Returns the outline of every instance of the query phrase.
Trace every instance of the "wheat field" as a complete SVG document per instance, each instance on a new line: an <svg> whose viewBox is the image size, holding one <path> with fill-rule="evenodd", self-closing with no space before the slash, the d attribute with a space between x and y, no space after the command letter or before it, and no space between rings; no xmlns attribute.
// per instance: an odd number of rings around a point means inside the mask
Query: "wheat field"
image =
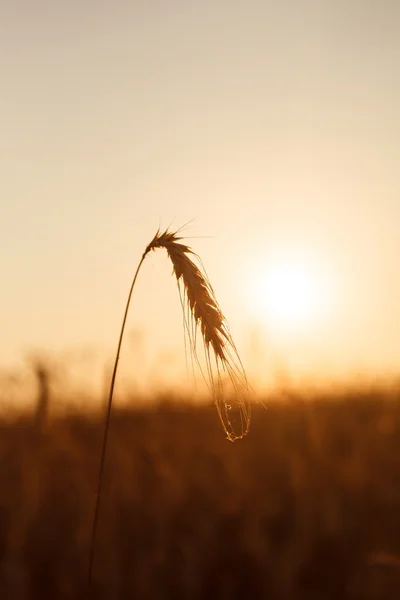
<svg viewBox="0 0 400 600"><path fill-rule="evenodd" d="M268 410L255 410L248 436L232 445L225 438L213 406L195 407L189 403L166 401L147 409L115 410L111 421L93 570L93 598L100 599L276 599L397 599L400 586L400 407L398 391L380 392L335 395L306 402L301 397L268 403ZM0 424L0 598L50 600L86 597L85 587L104 415L83 416L77 413L51 420L41 433L27 414Z"/></svg>

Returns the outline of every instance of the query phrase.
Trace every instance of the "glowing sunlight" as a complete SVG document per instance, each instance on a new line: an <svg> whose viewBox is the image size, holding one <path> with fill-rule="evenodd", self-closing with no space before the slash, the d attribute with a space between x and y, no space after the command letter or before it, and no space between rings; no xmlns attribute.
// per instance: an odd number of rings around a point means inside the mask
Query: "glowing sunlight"
<svg viewBox="0 0 400 600"><path fill-rule="evenodd" d="M255 316L264 322L270 332L274 331L281 334L286 334L310 328L319 321L328 308L328 298L326 280L326 276L319 273L314 264L296 257L281 258L277 257L273 261L261 266L255 274L250 290L250 300Z"/></svg>

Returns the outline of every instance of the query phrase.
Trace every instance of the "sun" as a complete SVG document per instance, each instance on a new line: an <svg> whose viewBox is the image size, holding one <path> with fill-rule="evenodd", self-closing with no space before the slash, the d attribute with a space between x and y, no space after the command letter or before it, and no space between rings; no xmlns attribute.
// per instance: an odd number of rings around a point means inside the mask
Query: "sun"
<svg viewBox="0 0 400 600"><path fill-rule="evenodd" d="M326 305L326 298L323 279L316 271L311 264L293 257L289 260L278 260L271 264L266 264L255 276L251 291L251 301L257 317L265 322L269 329L276 329L286 332L292 332L309 327L317 321Z"/></svg>

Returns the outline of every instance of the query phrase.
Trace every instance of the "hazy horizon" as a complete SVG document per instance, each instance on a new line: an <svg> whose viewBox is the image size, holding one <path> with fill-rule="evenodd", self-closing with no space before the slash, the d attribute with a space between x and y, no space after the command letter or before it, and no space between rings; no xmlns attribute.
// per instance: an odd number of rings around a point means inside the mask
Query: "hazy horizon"
<svg viewBox="0 0 400 600"><path fill-rule="evenodd" d="M237 2L121 1L50 3L18 1L0 7L0 66L4 81L0 113L2 165L0 219L2 293L0 365L12 365L34 348L56 354L70 349L95 348L100 362L113 355L131 279L144 249L159 226L179 227L194 218L187 230L190 245L200 255L245 363L256 379L281 366L294 376L345 377L361 373L396 374L400 365L400 281L397 262L400 251L400 7L397 2L261 1ZM122 362L123 371L132 374L132 355L147 361L140 371L148 377L154 363L165 361L165 371L186 367L180 306L170 264L160 251L146 258L133 298Z"/></svg>

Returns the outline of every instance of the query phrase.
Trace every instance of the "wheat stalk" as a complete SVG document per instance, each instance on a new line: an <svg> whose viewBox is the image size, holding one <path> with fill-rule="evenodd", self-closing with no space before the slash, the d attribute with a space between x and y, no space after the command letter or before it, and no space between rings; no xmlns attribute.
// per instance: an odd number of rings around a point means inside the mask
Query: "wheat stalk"
<svg viewBox="0 0 400 600"><path fill-rule="evenodd" d="M159 230L145 249L135 273L129 293L122 324L111 381L102 447L91 541L88 577L88 586L90 591L91 586L95 544L109 426L115 382L123 335L132 294L141 266L149 252L163 247L167 252L173 266L173 271L177 281L183 310L186 334L189 338L191 352L200 366L197 351L197 334L199 330L204 349L209 386L227 439L234 441L247 435L250 423L250 409L247 379L226 320L219 306L212 288L200 259L189 247L181 242L183 238L179 234L182 229L172 233L167 229L162 234ZM231 416L231 407L225 400L222 373L226 373L234 389L234 401L239 414L240 426L239 432L235 427L235 420ZM204 272L194 261L198 261Z"/></svg>

